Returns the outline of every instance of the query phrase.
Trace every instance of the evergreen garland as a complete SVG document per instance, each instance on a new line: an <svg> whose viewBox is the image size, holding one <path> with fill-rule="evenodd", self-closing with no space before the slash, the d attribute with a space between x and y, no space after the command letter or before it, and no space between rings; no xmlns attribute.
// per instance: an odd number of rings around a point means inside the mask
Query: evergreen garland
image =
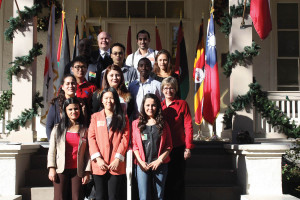
<svg viewBox="0 0 300 200"><path fill-rule="evenodd" d="M38 31L47 31L48 29L49 22L51 9L51 5L49 0L39 0L39 3L44 7L45 7L49 8L49 14L46 16L42 17L38 17L37 30ZM60 3L56 0L52 0L52 1L55 5L56 9L55 10L55 25L58 22L61 17L62 8Z"/></svg>
<svg viewBox="0 0 300 200"><path fill-rule="evenodd" d="M42 55L42 51L43 45L39 43L35 43L33 47L29 52L29 55L24 56L20 57L15 57L15 61L14 61L8 64L12 64L12 67L11 67L6 71L8 82L9 85L12 86L12 77L13 75L17 75L21 70L21 67L19 66L27 66L31 64L34 60L34 58L40 55Z"/></svg>
<svg viewBox="0 0 300 200"><path fill-rule="evenodd" d="M42 105L43 97L40 97L40 95L38 91L35 95L32 107L31 109L25 109L18 118L7 122L6 129L9 131L16 130L20 127L18 126L25 127L27 121L38 115L38 109L39 107L43 108L43 103Z"/></svg>
<svg viewBox="0 0 300 200"><path fill-rule="evenodd" d="M25 5L24 10L25 11L20 11L21 19L20 16L14 17L16 18L10 17L11 18L7 21L11 25L4 31L5 39L8 41L12 41L14 36L14 32L18 29L25 28L27 25L26 21L29 20L38 15L39 12L41 12L42 8L41 4L35 4L30 8L26 7Z"/></svg>
<svg viewBox="0 0 300 200"><path fill-rule="evenodd" d="M8 89L10 90L3 91L2 95L0 97L0 120L4 119L5 114L5 110L9 110L11 107L11 102L10 102L13 92L12 94L12 89Z"/></svg>
<svg viewBox="0 0 300 200"><path fill-rule="evenodd" d="M290 138L300 138L300 126L297 126L293 120L290 124L290 118L286 116L283 112L276 107L275 103L269 100L267 96L267 92L262 91L261 86L255 81L249 85L250 88L246 95L238 96L235 101L230 104L225 112L223 119L223 123L225 124L227 129L232 127L232 119L233 115L236 115L236 111L240 111L244 109L252 104L262 116L263 118L267 119L267 123L271 124L274 127L279 127L285 135Z"/></svg>
<svg viewBox="0 0 300 200"><path fill-rule="evenodd" d="M236 5L230 6L230 11L229 13L225 13L223 17L220 20L221 24L220 28L220 32L224 33L226 37L228 37L231 31L232 22L232 18L235 17L242 17L243 15L244 8L244 4L239 2L237 6L234 6ZM246 18L250 12L250 1L247 1L246 5L245 16Z"/></svg>
<svg viewBox="0 0 300 200"><path fill-rule="evenodd" d="M227 55L226 63L222 66L224 70L224 72L222 72L226 75L227 79L231 74L232 72L232 68L233 68L238 64L242 66L247 66L247 64L252 62L252 58L260 54L258 50L262 48L253 41L251 47L249 46L244 47L244 51L242 52L237 51L239 50L235 50L235 52L230 54L229 52Z"/></svg>

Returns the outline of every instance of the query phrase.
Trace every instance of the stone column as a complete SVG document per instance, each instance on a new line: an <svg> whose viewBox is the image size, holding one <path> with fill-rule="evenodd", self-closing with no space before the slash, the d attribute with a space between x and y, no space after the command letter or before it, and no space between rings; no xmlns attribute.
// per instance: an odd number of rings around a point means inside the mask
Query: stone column
<svg viewBox="0 0 300 200"><path fill-rule="evenodd" d="M30 66L21 67L21 71L17 76L13 76L12 85L12 90L14 94L12 97L12 106L11 119L16 119L21 113L24 109L28 109L32 108L33 98L35 94L36 89L35 85L36 73L36 58L32 65ZM30 50L32 49L37 40L36 18L28 21L25 28L21 30L17 30L14 34L12 60L14 60L16 56L21 56L28 55ZM25 128L20 127L19 131L12 131L7 139L13 142L31 142L36 141L35 121L28 121ZM24 6L32 7L34 3L34 0L23 0L21 1L17 1L19 6L20 10L24 10ZM13 13L14 17L18 16L17 8L14 2Z"/></svg>
<svg viewBox="0 0 300 200"><path fill-rule="evenodd" d="M291 147L287 144L273 144L269 143L269 144L238 145L232 145L228 144L224 146L226 149L236 155L236 167L238 178L238 184L242 190L242 194L251 195L282 195L282 178L281 169L282 155Z"/></svg>
<svg viewBox="0 0 300 200"><path fill-rule="evenodd" d="M252 46L252 21L249 14L248 18L245 18L245 22L246 28L242 29L240 27L242 21L242 17L236 17L232 18L232 27L231 32L229 38L229 50L231 54L236 50L240 51L244 51L244 46ZM252 63L246 66L241 66L237 65L232 71L230 78L230 102L233 102L238 95L243 95L247 93L249 89L248 85L252 82L253 78L253 74ZM233 120L232 135L233 133L233 141L235 141L236 133L241 130L248 131L253 136L253 114L251 110L247 112L248 111L244 111L237 112L237 114ZM238 0L229 0L229 6L236 5L238 4Z"/></svg>

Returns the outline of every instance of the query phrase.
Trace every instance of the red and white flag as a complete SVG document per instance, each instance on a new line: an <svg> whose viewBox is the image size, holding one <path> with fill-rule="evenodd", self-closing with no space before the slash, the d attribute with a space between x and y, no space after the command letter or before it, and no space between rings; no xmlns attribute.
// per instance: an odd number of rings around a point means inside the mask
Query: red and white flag
<svg viewBox="0 0 300 200"><path fill-rule="evenodd" d="M54 31L55 23L55 5L53 4L51 9L51 13L49 21L48 34L47 45L47 49L45 61L44 74L43 96L43 103L44 107L41 112L41 123L46 124L46 120L49 108L50 108L50 102L55 95L57 90L55 83L58 77L57 56L56 52L55 39L55 29Z"/></svg>
<svg viewBox="0 0 300 200"><path fill-rule="evenodd" d="M270 13L269 1L267 0L251 0L250 9L250 15L253 22L254 28L255 26L256 31L261 39L265 39L268 35L272 29L272 23Z"/></svg>

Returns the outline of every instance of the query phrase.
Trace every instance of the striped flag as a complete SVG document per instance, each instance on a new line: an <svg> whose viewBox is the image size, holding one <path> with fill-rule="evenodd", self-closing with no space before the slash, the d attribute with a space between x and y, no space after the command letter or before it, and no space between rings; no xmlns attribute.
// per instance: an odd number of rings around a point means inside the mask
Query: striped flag
<svg viewBox="0 0 300 200"><path fill-rule="evenodd" d="M203 90L205 74L204 70L205 66L205 53L204 44L203 23L203 18L199 29L199 36L196 51L196 55L194 63L194 67L193 76L195 84L194 106L195 118L195 123L199 125L202 123L203 117L202 119L203 94Z"/></svg>
<svg viewBox="0 0 300 200"><path fill-rule="evenodd" d="M177 73L179 75L180 79L180 96L182 100L186 99L189 91L189 79L188 66L186 50L185 42L182 24L182 21L180 21L179 30L178 28L177 43L176 56L175 69L175 73Z"/></svg>
<svg viewBox="0 0 300 200"><path fill-rule="evenodd" d="M47 42L47 49L45 61L44 71L44 75L43 96L43 102L44 108L42 108L41 113L41 123L46 124L46 119L50 105L50 102L55 95L57 89L55 85L58 76L57 61L55 43L55 29L54 31L55 25L55 6L56 5L52 4L51 13L49 21L48 33Z"/></svg>
<svg viewBox="0 0 300 200"><path fill-rule="evenodd" d="M127 37L127 42L126 53L126 57L132 53L131 38L131 26L129 25Z"/></svg>
<svg viewBox="0 0 300 200"><path fill-rule="evenodd" d="M205 68L204 91L203 114L203 118L209 123L213 125L218 114L219 114L220 108L220 93L219 80L218 67L217 58L216 43L215 32L214 27L213 12L211 12L210 20L209 20L207 36L206 41L206 52L205 61L206 63Z"/></svg>
<svg viewBox="0 0 300 200"><path fill-rule="evenodd" d="M79 37L78 22L78 15L76 15L75 26L75 32L73 40L73 45L74 49L73 52L73 56L72 60L73 59L77 56L79 55L78 45L79 43Z"/></svg>
<svg viewBox="0 0 300 200"><path fill-rule="evenodd" d="M70 57L69 40L68 31L65 16L65 11L62 11L62 20L61 27L60 36L57 53L58 75L59 73L58 79L56 83L56 88L59 88L60 86L64 75L65 67L70 61Z"/></svg>
<svg viewBox="0 0 300 200"><path fill-rule="evenodd" d="M162 49L162 46L159 33L158 27L156 25L155 29L156 35L156 50L159 51Z"/></svg>

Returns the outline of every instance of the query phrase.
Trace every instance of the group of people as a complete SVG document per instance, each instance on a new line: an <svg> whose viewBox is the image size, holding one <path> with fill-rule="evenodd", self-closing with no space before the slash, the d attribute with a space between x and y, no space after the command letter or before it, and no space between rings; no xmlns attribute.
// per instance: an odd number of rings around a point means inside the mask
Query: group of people
<svg viewBox="0 0 300 200"><path fill-rule="evenodd" d="M48 114L46 128L47 136L50 141L47 166L49 170L49 178L54 184L54 199L83 199L83 189L82 185L88 183L91 177L94 182L96 194L96 200L108 200L121 199L119 195L126 171L126 153L129 148L133 150L134 158L134 176L133 187L137 186L137 191L133 190L141 200L160 199L184 200L184 186L185 160L191 156L193 130L192 125L192 120L188 104L178 96L179 92L179 77L175 74L172 66L170 53L166 50L155 51L149 48L150 34L144 30L137 32L137 43L139 47L136 52L128 56L125 63L125 47L120 43L111 44L112 37L106 32L101 32L97 37L99 49L96 53L91 51L91 42L87 39L81 40L79 44L80 55L74 58L71 63L66 66L64 78L58 94L52 101Z"/></svg>

